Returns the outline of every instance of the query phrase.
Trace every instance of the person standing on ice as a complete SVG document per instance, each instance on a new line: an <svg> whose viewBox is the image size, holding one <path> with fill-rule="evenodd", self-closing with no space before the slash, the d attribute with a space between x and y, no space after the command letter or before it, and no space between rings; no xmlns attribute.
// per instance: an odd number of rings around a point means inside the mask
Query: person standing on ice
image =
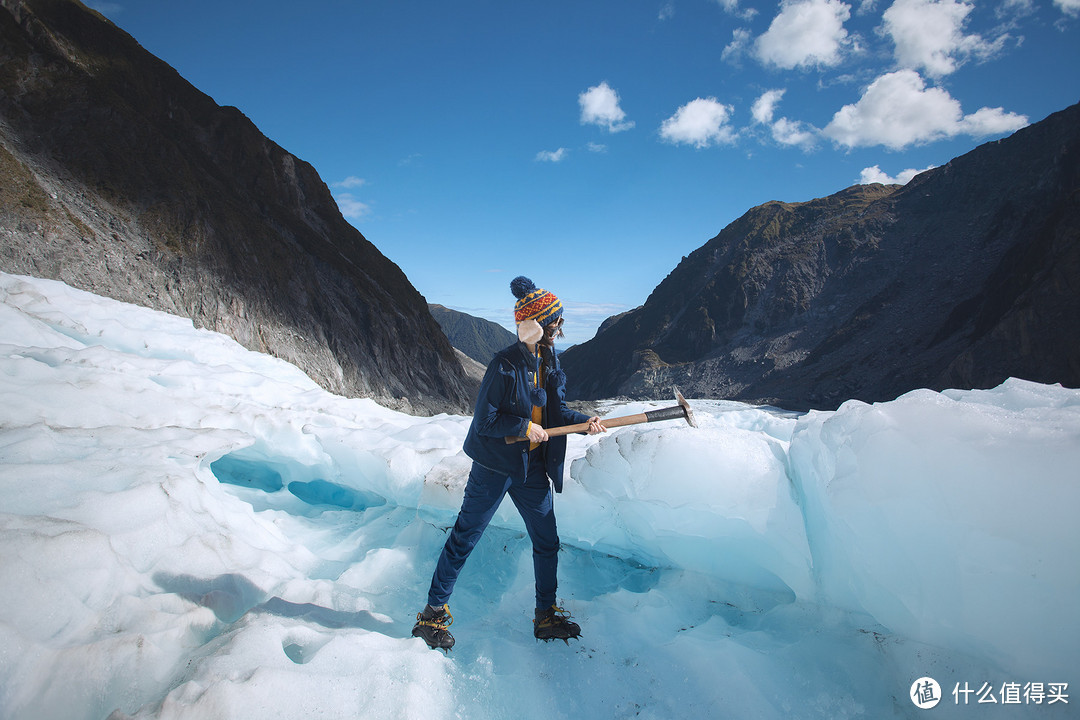
<svg viewBox="0 0 1080 720"><path fill-rule="evenodd" d="M569 409L564 402L565 380L553 342L562 335L563 305L553 293L537 288L529 278L519 276L511 282L519 342L497 353L485 372L463 449L473 461L459 515L439 557L430 586L426 608L418 614L412 635L423 638L431 648L449 650L456 642L447 628L453 621L447 603L462 568L505 495L509 495L523 519L532 543L536 594L534 637L545 640L579 638L580 626L570 620L570 614L556 606L558 537L551 490L561 493L567 437L549 438L545 428L588 422L590 434L606 431L599 419ZM507 443L507 437L528 438L528 442Z"/></svg>

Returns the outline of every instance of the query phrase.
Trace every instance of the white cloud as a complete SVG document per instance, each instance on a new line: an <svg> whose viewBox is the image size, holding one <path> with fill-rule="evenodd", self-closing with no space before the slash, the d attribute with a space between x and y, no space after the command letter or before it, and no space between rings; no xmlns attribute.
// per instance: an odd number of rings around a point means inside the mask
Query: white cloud
<svg viewBox="0 0 1080 720"><path fill-rule="evenodd" d="M350 189L360 187L366 184L366 180L355 176L350 176L341 181L333 184L336 187L348 188Z"/></svg>
<svg viewBox="0 0 1080 720"><path fill-rule="evenodd" d="M660 132L662 138L676 144L691 144L698 148L702 148L715 144L733 143L735 139L735 134L729 123L733 107L720 103L715 97L696 99L679 108L674 115L663 122Z"/></svg>
<svg viewBox="0 0 1080 720"><path fill-rule="evenodd" d="M340 192L333 194L340 211L345 218L352 220L358 220L370 214L372 208L367 204L357 199L355 195L349 192ZM333 183L332 187L337 188L354 189L366 185L367 181L356 176L348 176L342 181Z"/></svg>
<svg viewBox="0 0 1080 720"><path fill-rule="evenodd" d="M1012 132L1023 127L1028 124L1028 117L1006 112L1001 108L992 108L984 107L972 114L965 116L959 123L960 132L973 136L978 137Z"/></svg>
<svg viewBox="0 0 1080 720"><path fill-rule="evenodd" d="M963 33L967 17L974 6L955 0L897 0L883 14L882 30L894 41L896 59L901 68L922 69L931 77L940 77L952 73L969 57L986 58L1000 51L1009 36L1003 34L991 43L978 35Z"/></svg>
<svg viewBox="0 0 1080 720"><path fill-rule="evenodd" d="M341 193L334 196L342 215L346 218L354 220L358 220L370 214L371 210L370 206L358 200L350 193Z"/></svg>
<svg viewBox="0 0 1080 720"><path fill-rule="evenodd" d="M334 198L343 216L348 219L358 220L370 214L371 210L369 205L359 200L350 192L334 193ZM334 183L332 187L337 188L354 189L366 185L367 181L356 176L348 176L344 180Z"/></svg>
<svg viewBox="0 0 1080 720"><path fill-rule="evenodd" d="M757 15L757 10L752 8L742 9L739 8L739 0L717 0L718 4L727 12L748 21Z"/></svg>
<svg viewBox="0 0 1080 720"><path fill-rule="evenodd" d="M1080 16L1080 0L1054 0L1054 5L1058 7L1063 13L1071 17L1076 17Z"/></svg>
<svg viewBox="0 0 1080 720"><path fill-rule="evenodd" d="M849 148L880 145L897 150L913 144L920 144L965 133L977 137L1013 131L1028 124L1028 117L1006 112L1000 108L983 108L971 115L964 117L959 102L943 89L934 87L927 88L921 76L913 70L900 70L880 77L871 84L857 103L844 106L824 129L824 133L838 144Z"/></svg>
<svg viewBox="0 0 1080 720"><path fill-rule="evenodd" d="M786 91L784 89L766 91L752 105L751 112L755 122L762 124L767 124L772 122L775 108Z"/></svg>
<svg viewBox="0 0 1080 720"><path fill-rule="evenodd" d="M580 123L585 124L594 124L604 128L613 133L629 129L634 127L634 122L625 120L626 116L624 111L620 108L618 93L603 81L600 85L592 87L579 95L579 102L581 109L581 116Z"/></svg>
<svg viewBox="0 0 1080 720"><path fill-rule="evenodd" d="M597 153L606 153L608 148L606 144L597 143L591 142L587 142L587 148L590 152Z"/></svg>
<svg viewBox="0 0 1080 720"><path fill-rule="evenodd" d="M783 145L798 146L808 149L815 145L818 130L799 121L794 121L784 117L774 120L776 109L786 90L767 90L752 105L751 112L755 123L769 126L772 137L775 141Z"/></svg>
<svg viewBox="0 0 1080 720"><path fill-rule="evenodd" d="M922 170L910 169L904 169L893 178L879 168L876 164L875 166L864 168L861 173L860 184L867 184L876 183L905 185L916 175L936 167L937 166L931 165Z"/></svg>
<svg viewBox="0 0 1080 720"><path fill-rule="evenodd" d="M561 147L554 151L539 151L535 157L536 161L557 163L563 160L569 151L565 147Z"/></svg>
<svg viewBox="0 0 1080 720"><path fill-rule="evenodd" d="M581 317L593 321L602 321L614 315L625 312L631 308L625 304L609 303L581 302L566 299L563 303L568 313L576 317Z"/></svg>
<svg viewBox="0 0 1080 720"><path fill-rule="evenodd" d="M768 30L758 38L755 44L756 57L763 63L785 69L817 66L832 67L841 61L843 47L848 43L847 32L842 25L850 18L850 6L838 0L783 0L779 14L773 20Z"/></svg>
<svg viewBox="0 0 1080 720"><path fill-rule="evenodd" d="M1035 12L1035 5L1034 0L1004 0L999 8L995 11L995 15L999 18L1017 18L1026 16ZM1080 7L1080 0L1074 0L1079 5Z"/></svg>
<svg viewBox="0 0 1080 720"><path fill-rule="evenodd" d="M659 11L658 18L660 20L667 20L675 15L675 8L673 0L668 0L663 3Z"/></svg>
<svg viewBox="0 0 1080 720"><path fill-rule="evenodd" d="M749 30L737 28L732 32L732 40L724 49L721 54L721 61L737 62L751 42L751 34Z"/></svg>
<svg viewBox="0 0 1080 720"><path fill-rule="evenodd" d="M814 146L817 136L817 130L799 121L793 121L785 117L777 120L770 126L773 139L782 145L797 146L809 149Z"/></svg>

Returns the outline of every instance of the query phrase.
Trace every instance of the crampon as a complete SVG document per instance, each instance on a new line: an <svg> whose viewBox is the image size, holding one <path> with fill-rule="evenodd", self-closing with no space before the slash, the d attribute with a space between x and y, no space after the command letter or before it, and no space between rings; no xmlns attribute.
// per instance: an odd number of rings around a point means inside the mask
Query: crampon
<svg viewBox="0 0 1080 720"><path fill-rule="evenodd" d="M568 645L568 640L572 638L579 638L582 630L578 624L570 620L572 614L561 608L553 605L549 608L536 610L534 622L534 637L539 640L549 641L554 640L562 640Z"/></svg>
<svg viewBox="0 0 1080 720"><path fill-rule="evenodd" d="M417 615L417 621L412 631L413 637L421 637L431 649L441 649L448 652L454 646L455 640L446 628L453 623L453 617L450 613L447 604L436 608L429 605Z"/></svg>

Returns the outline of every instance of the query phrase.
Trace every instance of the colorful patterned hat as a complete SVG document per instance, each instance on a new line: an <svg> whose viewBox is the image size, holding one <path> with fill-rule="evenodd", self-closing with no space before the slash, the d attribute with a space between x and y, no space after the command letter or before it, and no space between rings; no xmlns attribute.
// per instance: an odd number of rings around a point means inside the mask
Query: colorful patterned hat
<svg viewBox="0 0 1080 720"><path fill-rule="evenodd" d="M520 276L511 281L511 291L518 300L515 306L515 322L519 324L528 320L534 320L542 326L548 325L562 316L563 310L561 302L553 293L536 287L532 281L524 276Z"/></svg>

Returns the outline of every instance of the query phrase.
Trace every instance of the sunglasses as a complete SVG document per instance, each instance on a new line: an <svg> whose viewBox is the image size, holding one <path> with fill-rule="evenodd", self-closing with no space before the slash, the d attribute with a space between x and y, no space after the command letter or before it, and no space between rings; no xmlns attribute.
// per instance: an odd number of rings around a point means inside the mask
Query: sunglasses
<svg viewBox="0 0 1080 720"><path fill-rule="evenodd" d="M560 317L560 318L544 327L545 334L549 337L554 338L563 336L562 328L564 323L564 318Z"/></svg>

